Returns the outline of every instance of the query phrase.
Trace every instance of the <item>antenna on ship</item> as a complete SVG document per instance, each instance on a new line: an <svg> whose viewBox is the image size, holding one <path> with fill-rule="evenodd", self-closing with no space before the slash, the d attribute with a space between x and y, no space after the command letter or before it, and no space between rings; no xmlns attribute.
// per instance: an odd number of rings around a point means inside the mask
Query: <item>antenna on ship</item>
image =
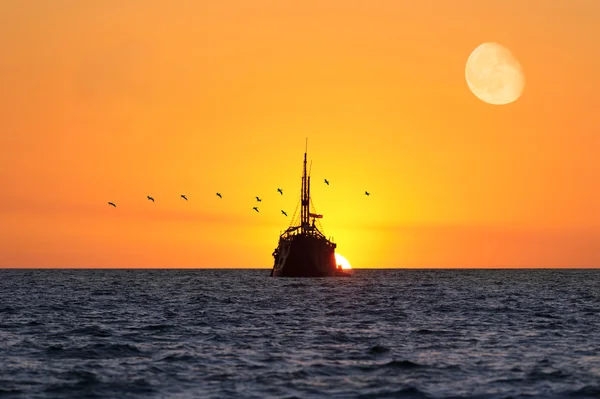
<svg viewBox="0 0 600 399"><path fill-rule="evenodd" d="M301 214L301 232L305 233L309 223L309 212L310 214L309 205L309 180L307 180L307 144L308 138L306 138L305 152L304 157L303 172L302 183Z"/></svg>

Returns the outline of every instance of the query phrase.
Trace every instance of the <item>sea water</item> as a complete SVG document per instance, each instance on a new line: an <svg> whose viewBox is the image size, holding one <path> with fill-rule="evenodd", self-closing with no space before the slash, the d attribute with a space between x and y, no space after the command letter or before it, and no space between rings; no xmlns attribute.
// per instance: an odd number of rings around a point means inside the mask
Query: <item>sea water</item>
<svg viewBox="0 0 600 399"><path fill-rule="evenodd" d="M269 270L16 270L0 269L0 397L47 398L485 398L600 398L600 270L356 270L351 278L290 279L269 277Z"/></svg>

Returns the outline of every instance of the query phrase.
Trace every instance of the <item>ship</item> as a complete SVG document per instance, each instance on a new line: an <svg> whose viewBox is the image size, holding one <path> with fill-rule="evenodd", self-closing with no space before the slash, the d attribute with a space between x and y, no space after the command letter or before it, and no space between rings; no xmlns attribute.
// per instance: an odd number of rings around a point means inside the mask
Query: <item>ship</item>
<svg viewBox="0 0 600 399"><path fill-rule="evenodd" d="M349 273L343 270L341 265L337 265L335 253L336 245L333 240L326 237L323 232L319 220L323 218L322 214L316 213L310 197L310 171L307 176L307 151L305 149L300 204L300 219L296 223L294 215L290 226L280 235L278 245L272 254L274 258L274 265L271 271L271 277L349 277Z"/></svg>

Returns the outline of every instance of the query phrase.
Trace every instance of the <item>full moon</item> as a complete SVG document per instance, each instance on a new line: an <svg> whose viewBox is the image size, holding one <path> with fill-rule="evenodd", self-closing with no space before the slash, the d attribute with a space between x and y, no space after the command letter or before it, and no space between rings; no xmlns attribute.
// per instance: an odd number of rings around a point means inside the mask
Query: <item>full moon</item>
<svg viewBox="0 0 600 399"><path fill-rule="evenodd" d="M467 83L472 93L481 100L489 104L502 105L514 102L520 97L523 91L525 83L524 73L519 63L513 55L508 49L497 43L488 42L480 45L472 52L467 61L465 71L465 75Z"/></svg>

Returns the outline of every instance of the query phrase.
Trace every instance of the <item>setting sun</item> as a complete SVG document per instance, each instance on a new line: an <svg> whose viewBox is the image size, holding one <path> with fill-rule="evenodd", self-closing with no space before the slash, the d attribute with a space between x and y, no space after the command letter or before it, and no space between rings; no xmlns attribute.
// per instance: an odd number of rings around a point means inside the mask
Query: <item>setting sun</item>
<svg viewBox="0 0 600 399"><path fill-rule="evenodd" d="M341 265L342 267L342 269L351 269L351 266L347 259L345 257L338 253L335 253L335 256L337 265Z"/></svg>

